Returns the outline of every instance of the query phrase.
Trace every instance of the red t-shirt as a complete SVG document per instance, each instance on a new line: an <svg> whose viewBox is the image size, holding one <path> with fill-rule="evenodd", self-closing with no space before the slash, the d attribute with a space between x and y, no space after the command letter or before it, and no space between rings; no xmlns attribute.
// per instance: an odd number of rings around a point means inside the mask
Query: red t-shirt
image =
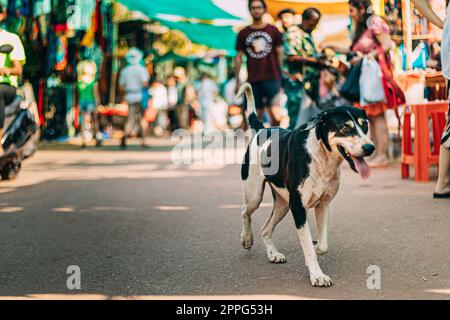
<svg viewBox="0 0 450 320"><path fill-rule="evenodd" d="M282 46L282 35L275 26L269 24L262 29L255 29L249 26L239 32L237 39L236 48L237 51L243 51L247 57L248 82L253 83L258 81L271 80L279 80L281 75L278 56L276 48Z"/></svg>

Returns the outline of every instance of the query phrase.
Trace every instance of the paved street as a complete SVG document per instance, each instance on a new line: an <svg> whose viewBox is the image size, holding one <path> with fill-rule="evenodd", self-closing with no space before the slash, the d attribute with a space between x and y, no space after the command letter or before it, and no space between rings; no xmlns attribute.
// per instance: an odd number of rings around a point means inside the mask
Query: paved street
<svg viewBox="0 0 450 320"><path fill-rule="evenodd" d="M171 162L170 147L163 144L145 152L136 146L125 152L109 145L102 149L55 148L38 152L24 167L17 181L0 183L0 298L12 297L67 298L75 294L81 297L103 299L132 297L142 299L161 296L192 297L252 298L337 299L362 299L399 298L450 299L450 201L431 199L434 183L422 184L400 180L400 167L376 171L368 182L364 182L344 165L342 184L332 210L330 230L330 252L318 260L322 268L336 283L332 288L315 288L311 287L291 214L275 230L274 242L287 257L287 264L275 265L268 262L259 232L271 209L271 194L267 189L262 208L254 214L255 246L249 251L242 249L239 242L240 226L241 189L238 165L197 165L177 167ZM71 264L81 267L81 290L69 291L66 286L66 270ZM367 269L371 264L381 267L381 290L369 290L366 285Z"/></svg>

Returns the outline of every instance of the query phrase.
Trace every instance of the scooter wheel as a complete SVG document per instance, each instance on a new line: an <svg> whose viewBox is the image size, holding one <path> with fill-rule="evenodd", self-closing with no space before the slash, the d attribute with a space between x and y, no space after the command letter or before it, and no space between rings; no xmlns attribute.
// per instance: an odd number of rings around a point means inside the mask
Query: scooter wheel
<svg viewBox="0 0 450 320"><path fill-rule="evenodd" d="M14 180L18 175L21 168L21 162L14 164L11 167L9 166L0 170L0 175L3 180Z"/></svg>

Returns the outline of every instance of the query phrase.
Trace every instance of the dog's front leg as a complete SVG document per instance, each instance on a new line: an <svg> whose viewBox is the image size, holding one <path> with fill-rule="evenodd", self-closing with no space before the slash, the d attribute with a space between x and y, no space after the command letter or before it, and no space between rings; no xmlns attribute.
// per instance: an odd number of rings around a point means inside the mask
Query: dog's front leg
<svg viewBox="0 0 450 320"><path fill-rule="evenodd" d="M316 253L320 255L327 253L328 249L328 228L329 214L330 208L329 210L329 205L321 205L315 208L315 213L317 226L318 236L318 242L315 246Z"/></svg>
<svg viewBox="0 0 450 320"><path fill-rule="evenodd" d="M331 279L323 273L317 261L317 257L313 243L309 226L307 219L307 213L305 208L303 207L300 195L297 190L290 193L290 206L295 222L303 252L304 253L305 263L309 270L311 283L313 286L324 287L328 287L332 285Z"/></svg>

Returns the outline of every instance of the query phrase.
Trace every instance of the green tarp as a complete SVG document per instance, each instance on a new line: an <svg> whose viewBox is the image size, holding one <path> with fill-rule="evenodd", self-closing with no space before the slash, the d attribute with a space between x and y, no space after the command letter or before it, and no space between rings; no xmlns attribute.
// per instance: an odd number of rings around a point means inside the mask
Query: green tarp
<svg viewBox="0 0 450 320"><path fill-rule="evenodd" d="M226 50L230 55L234 55L234 51L236 34L231 25L242 20L222 10L214 4L212 0L117 0L129 9L139 11L151 18L160 22L170 28L183 32L192 42L204 45L211 48ZM191 21L187 22L183 21L176 21L177 18L181 18L209 20L209 23ZM231 21L229 26L221 20L221 25L214 25L212 20L223 19ZM163 15L170 15L173 17L168 17Z"/></svg>
<svg viewBox="0 0 450 320"><path fill-rule="evenodd" d="M222 10L213 3L212 0L120 0L118 1L132 10L138 10L152 18L159 14L165 14L176 15L188 18L193 18L209 20L216 19L229 19L238 20L240 19Z"/></svg>
<svg viewBox="0 0 450 320"><path fill-rule="evenodd" d="M171 29L179 30L184 33L192 42L204 45L208 47L227 51L229 55L235 55L235 49L236 34L230 26L217 26L201 24L195 24L183 22L175 22L159 19L157 20Z"/></svg>

